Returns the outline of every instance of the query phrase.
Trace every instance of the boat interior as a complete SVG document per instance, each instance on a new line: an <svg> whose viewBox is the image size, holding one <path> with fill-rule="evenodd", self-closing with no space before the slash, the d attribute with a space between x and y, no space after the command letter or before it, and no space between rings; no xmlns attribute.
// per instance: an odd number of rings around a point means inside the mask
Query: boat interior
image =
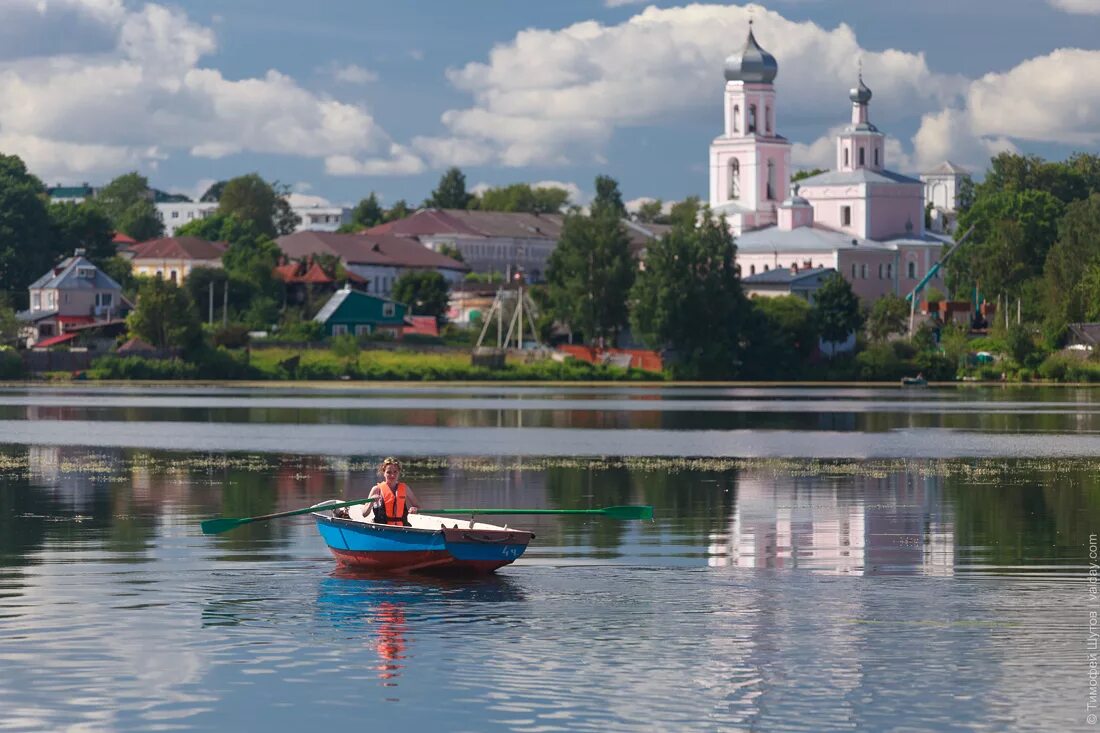
<svg viewBox="0 0 1100 733"><path fill-rule="evenodd" d="M505 530L510 529L507 524L499 525L477 522L470 516L461 517L457 515L444 517L420 513L409 513L409 524L414 528L435 531L445 528L452 528L486 530ZM347 507L348 513L347 519L357 522L369 524L375 524L371 504L360 504ZM317 509L324 509L322 505Z"/></svg>

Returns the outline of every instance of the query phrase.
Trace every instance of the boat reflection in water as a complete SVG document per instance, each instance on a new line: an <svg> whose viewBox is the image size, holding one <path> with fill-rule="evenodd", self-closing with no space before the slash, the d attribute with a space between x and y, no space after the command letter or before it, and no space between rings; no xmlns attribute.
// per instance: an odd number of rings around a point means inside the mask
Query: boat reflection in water
<svg viewBox="0 0 1100 733"><path fill-rule="evenodd" d="M860 575L891 575L898 574L951 575L955 574L955 537L953 520L942 498L942 479L901 473L882 478L860 477L831 482L787 477L783 480L765 472L747 471L740 479L737 499L726 533L711 535L708 551L708 565L760 568L801 568L821 572Z"/></svg>
<svg viewBox="0 0 1100 733"><path fill-rule="evenodd" d="M514 612L510 604L525 602L526 595L519 586L509 579L499 575L453 578L430 576L398 577L388 574L368 573L340 567L321 580L316 605L316 615L327 626L342 636L353 636L374 652L375 658L368 667L374 670L382 686L396 689L402 675L415 659L415 638L424 621L448 613L451 621L476 620L507 620ZM476 615L467 611L471 618L465 619L453 610L483 603L488 606L479 606ZM351 644L348 649L362 649L358 644Z"/></svg>

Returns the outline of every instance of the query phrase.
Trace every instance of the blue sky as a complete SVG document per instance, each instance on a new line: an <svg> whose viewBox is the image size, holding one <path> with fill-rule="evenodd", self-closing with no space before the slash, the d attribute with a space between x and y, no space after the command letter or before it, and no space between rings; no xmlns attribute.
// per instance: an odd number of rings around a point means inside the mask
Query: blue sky
<svg viewBox="0 0 1100 733"><path fill-rule="evenodd" d="M779 60L777 128L793 142L796 167L830 166L834 131L849 116L846 95L860 59L872 90L871 119L890 136L888 167L912 174L949 158L981 172L991 153L1008 149L1060 158L1075 150L1096 151L1100 132L1100 0L926 0L920 3L862 0L780 0L752 5L576 0L540 3L523 0L367 0L184 0L166 4L117 0L2 0L0 58L0 152L20 154L45 182L105 182L118 173L139 169L159 188L195 194L211 181L253 171L334 203L353 203L373 189L386 201L424 199L448 165L460 165L470 185L558 181L584 200L600 172L617 177L627 198L706 195L706 148L721 126L722 58L742 46L748 17L754 17L759 41Z"/></svg>

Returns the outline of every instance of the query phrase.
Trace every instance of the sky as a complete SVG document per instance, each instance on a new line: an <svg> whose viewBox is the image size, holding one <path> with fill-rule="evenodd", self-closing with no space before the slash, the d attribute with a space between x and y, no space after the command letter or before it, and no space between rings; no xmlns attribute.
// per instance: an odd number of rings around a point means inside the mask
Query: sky
<svg viewBox="0 0 1100 733"><path fill-rule="evenodd" d="M291 187L302 200L352 205L374 190L385 205L403 198L416 205L429 195L445 169L458 165L474 189L517 182L561 184L579 204L591 198L597 174L615 176L626 199L707 197L707 147L722 128L723 59L743 46L751 17L759 43L778 58L776 127L791 142L795 168L833 167L835 134L851 115L847 94L861 66L872 91L871 120L888 135L887 168L914 175L950 158L981 176L991 156L1006 149L1060 160L1075 151L1096 152L1100 138L1100 0L776 0L752 4L693 4L623 0L327 0L304 3L299 0L0 0L0 153L19 155L47 185L87 182L99 186L120 174L137 169L157 188L198 197L212 181L253 172Z"/></svg>

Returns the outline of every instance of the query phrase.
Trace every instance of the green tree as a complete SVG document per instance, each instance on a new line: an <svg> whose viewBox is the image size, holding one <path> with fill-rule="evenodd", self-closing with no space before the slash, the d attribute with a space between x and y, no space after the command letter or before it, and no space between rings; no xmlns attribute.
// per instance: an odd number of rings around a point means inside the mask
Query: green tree
<svg viewBox="0 0 1100 733"><path fill-rule="evenodd" d="M142 278L138 289L137 302L127 321L130 334L160 348L176 348L188 351L197 347L201 340L201 328L194 304L186 291L173 282L159 278Z"/></svg>
<svg viewBox="0 0 1100 733"><path fill-rule="evenodd" d="M655 348L671 348L676 358L671 370L679 377L728 377L737 374L741 363L743 330L749 315L749 304L743 293L735 265L736 246L724 217L717 219L705 208L700 222L680 220L666 236L649 246L644 270L639 273L631 294L632 307L631 320L634 331Z"/></svg>
<svg viewBox="0 0 1100 733"><path fill-rule="evenodd" d="M210 185L200 199L201 202L214 203L218 202L227 183L225 180L220 180Z"/></svg>
<svg viewBox="0 0 1100 733"><path fill-rule="evenodd" d="M629 315L627 299L634 278L635 264L629 250L629 239L621 220L624 210L617 186L612 179L601 176L596 180L598 193L588 216L576 211L566 215L559 241L549 259L547 277L550 297L556 317L569 324L572 329L581 331L590 342L597 338L607 339L613 346L621 329L627 324Z"/></svg>
<svg viewBox="0 0 1100 733"><path fill-rule="evenodd" d="M668 219L670 224L691 227L695 226L702 208L701 200L696 196L689 196L683 200L672 205L670 211Z"/></svg>
<svg viewBox="0 0 1100 733"><path fill-rule="evenodd" d="M119 284L124 295L131 300L136 297L137 281L133 273L131 260L118 254L96 263L98 268Z"/></svg>
<svg viewBox="0 0 1100 733"><path fill-rule="evenodd" d="M1100 273L1096 269L1100 262L1100 194L1093 194L1088 199L1070 204L1060 226L1058 241L1050 251L1044 271L1048 303L1047 316L1048 328L1053 331L1061 330L1068 323L1084 320L1092 303L1100 301L1100 282Z"/></svg>
<svg viewBox="0 0 1100 733"><path fill-rule="evenodd" d="M343 334L332 337L330 344L334 356L345 361L345 368L350 371L353 367L357 370L359 365L360 347L358 340L354 335L348 334Z"/></svg>
<svg viewBox="0 0 1100 733"><path fill-rule="evenodd" d="M440 321L444 318L449 306L449 293L447 283L442 274L433 270L409 270L400 276L394 284L393 291L394 299L409 306L413 315L433 316Z"/></svg>
<svg viewBox="0 0 1100 733"><path fill-rule="evenodd" d="M799 170L792 174L790 180L793 183L827 172L827 169L816 168L811 169Z"/></svg>
<svg viewBox="0 0 1100 733"><path fill-rule="evenodd" d="M543 187L533 188L527 183L517 183L488 189L472 202L470 207L488 211L542 213L557 213L568 204L569 196L568 192L558 187Z"/></svg>
<svg viewBox="0 0 1100 733"><path fill-rule="evenodd" d="M840 343L846 340L851 332L858 332L864 322L858 297L854 293L848 281L838 274L834 273L827 277L815 295L814 312L818 330L824 340L833 343Z"/></svg>
<svg viewBox="0 0 1100 733"><path fill-rule="evenodd" d="M818 339L812 308L809 303L800 297L787 295L775 297L761 297L750 300L751 318L746 328L750 347L745 354L744 376L756 379L777 379L796 378L802 374L817 345Z"/></svg>
<svg viewBox="0 0 1100 733"><path fill-rule="evenodd" d="M466 188L466 178L459 168L453 166L443 174L436 189L432 193L430 198L425 202L425 206L443 209L466 209L472 198Z"/></svg>
<svg viewBox="0 0 1100 733"><path fill-rule="evenodd" d="M287 199L288 193L285 188L265 182L258 174L253 173L231 179L225 185L220 197L218 213L234 216L243 222L250 222L261 235L272 237L292 232L300 222L300 218L291 210Z"/></svg>
<svg viewBox="0 0 1100 733"><path fill-rule="evenodd" d="M443 255L460 262L465 262L462 252L455 245L444 243L439 246L438 252Z"/></svg>
<svg viewBox="0 0 1100 733"><path fill-rule="evenodd" d="M351 231L357 231L375 226L382 223L385 218L385 213L378 200L376 194L372 191L369 196L361 200L353 210L350 225Z"/></svg>
<svg viewBox="0 0 1100 733"><path fill-rule="evenodd" d="M385 218L386 222L403 219L409 216L412 212L407 203L404 199L399 199L386 211Z"/></svg>
<svg viewBox="0 0 1100 733"><path fill-rule="evenodd" d="M907 329L910 312L910 304L902 297L890 293L876 300L871 309L868 319L868 331L873 341L884 341L890 334L901 333Z"/></svg>
<svg viewBox="0 0 1100 733"><path fill-rule="evenodd" d="M61 203L51 204L48 209L53 228L57 250L63 254L72 254L77 248L84 249L87 257L98 266L115 256L116 248L112 240L113 232L112 223L102 211L86 202L78 204L72 203Z"/></svg>
<svg viewBox="0 0 1100 733"><path fill-rule="evenodd" d="M636 220L643 223L663 223L666 218L663 214L663 202L659 199L646 201L639 205L638 209L635 215Z"/></svg>
<svg viewBox="0 0 1100 733"><path fill-rule="evenodd" d="M54 236L45 198L45 188L40 180L28 172L22 160L15 156L0 155L0 290L7 293L16 307L26 308L27 287L53 265L58 254L53 243Z"/></svg>
<svg viewBox="0 0 1100 733"><path fill-rule="evenodd" d="M155 207L147 179L135 171L117 177L97 192L93 205L100 209L110 220L116 231L122 232L139 241L143 241L163 236L164 226L159 213Z"/></svg>

